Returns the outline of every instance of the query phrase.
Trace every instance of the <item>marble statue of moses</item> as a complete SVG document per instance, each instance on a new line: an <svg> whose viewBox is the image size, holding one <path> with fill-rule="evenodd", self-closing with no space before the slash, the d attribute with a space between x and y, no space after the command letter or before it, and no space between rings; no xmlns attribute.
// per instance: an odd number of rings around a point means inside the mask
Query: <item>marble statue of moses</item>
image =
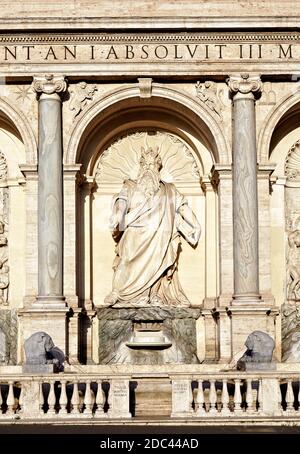
<svg viewBox="0 0 300 454"><path fill-rule="evenodd" d="M190 303L183 291L178 279L177 266L181 235L193 246L197 244L200 237L200 226L194 214L188 205L184 196L180 194L172 183L167 183L160 180L161 159L157 148L150 148L146 150L142 148L139 173L136 181L125 180L120 192L114 199L111 221L113 236L116 242L116 256L113 266L114 271L112 291L105 299L105 304L117 307L154 305L189 306Z"/></svg>

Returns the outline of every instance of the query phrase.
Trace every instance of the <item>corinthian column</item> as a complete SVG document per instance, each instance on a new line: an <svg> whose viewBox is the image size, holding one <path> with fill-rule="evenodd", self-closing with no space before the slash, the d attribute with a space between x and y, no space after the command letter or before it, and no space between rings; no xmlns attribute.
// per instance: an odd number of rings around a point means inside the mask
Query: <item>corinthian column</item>
<svg viewBox="0 0 300 454"><path fill-rule="evenodd" d="M233 235L234 257L234 301L238 303L254 303L260 301L259 286L258 223L257 171L256 133L255 122L255 96L261 90L261 83L259 78L245 75L238 77L229 77L228 84L233 98Z"/></svg>
<svg viewBox="0 0 300 454"><path fill-rule="evenodd" d="M63 76L46 75L42 77L38 76L34 78L33 87L39 96L39 135L38 182L38 292L37 303L42 306L60 307L65 306L63 292L63 208L62 151L62 116L61 95L66 89L66 83Z"/></svg>

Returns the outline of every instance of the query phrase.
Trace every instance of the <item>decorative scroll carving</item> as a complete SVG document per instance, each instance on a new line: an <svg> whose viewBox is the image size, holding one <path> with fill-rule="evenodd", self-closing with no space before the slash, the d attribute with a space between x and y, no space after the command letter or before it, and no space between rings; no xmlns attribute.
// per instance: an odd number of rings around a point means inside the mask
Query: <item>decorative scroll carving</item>
<svg viewBox="0 0 300 454"><path fill-rule="evenodd" d="M227 79L227 83L233 95L238 93L243 94L256 94L260 92L262 85L261 81L259 77L249 77L249 74L241 74L241 76L231 76L231 77Z"/></svg>
<svg viewBox="0 0 300 454"><path fill-rule="evenodd" d="M77 116L83 111L89 100L93 100L94 93L98 90L97 85L90 85L83 81L82 81L75 85L71 87L73 88L69 90L72 95L70 103L70 111L74 111L73 116L73 123Z"/></svg>
<svg viewBox="0 0 300 454"><path fill-rule="evenodd" d="M9 206L9 190L7 186L7 162L4 154L0 151L0 305L8 305L9 272L8 259L9 258L8 251L8 226L9 218L8 220Z"/></svg>
<svg viewBox="0 0 300 454"><path fill-rule="evenodd" d="M300 140L298 140L291 148L288 153L287 156L285 166L285 173L288 179L290 180L299 181L300 183Z"/></svg>
<svg viewBox="0 0 300 454"><path fill-rule="evenodd" d="M195 84L197 96L201 102L202 102L211 110L218 116L221 121L223 120L221 110L220 101L217 94L217 86L215 82L209 81L205 81L204 83L200 83L200 81L197 81L196 86Z"/></svg>
<svg viewBox="0 0 300 454"><path fill-rule="evenodd" d="M159 147L159 151L162 161L161 179L164 181L172 183L189 182L199 182L200 175L198 167L191 149L184 141L172 134L158 131L150 132L141 131L129 134L120 138L111 144L102 154L99 160L96 170L96 179L97 183L110 183L121 184L124 180L129 179L136 180L139 169L139 163L141 151L141 147Z"/></svg>
<svg viewBox="0 0 300 454"><path fill-rule="evenodd" d="M58 75L60 76L55 76L52 74L47 74L44 76L35 76L33 82L32 86L34 91L38 93L43 93L49 95L56 93L61 93L65 91L67 86L64 76Z"/></svg>
<svg viewBox="0 0 300 454"><path fill-rule="evenodd" d="M143 98L149 98L151 97L152 85L152 78L139 78L138 80L138 84L140 92L140 97Z"/></svg>

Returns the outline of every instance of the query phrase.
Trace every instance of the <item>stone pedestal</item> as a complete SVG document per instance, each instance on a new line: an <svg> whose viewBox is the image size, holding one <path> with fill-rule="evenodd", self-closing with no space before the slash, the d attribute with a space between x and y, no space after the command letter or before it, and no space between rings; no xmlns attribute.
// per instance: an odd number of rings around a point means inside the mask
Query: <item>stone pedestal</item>
<svg viewBox="0 0 300 454"><path fill-rule="evenodd" d="M22 383L21 406L21 415L22 419L29 419L40 418L42 414L40 407L40 386L38 381L27 381Z"/></svg>
<svg viewBox="0 0 300 454"><path fill-rule="evenodd" d="M192 410L192 406L191 406L193 398L192 395L191 380L181 380L175 379L177 380L172 380L172 410L171 417L182 417L191 416Z"/></svg>
<svg viewBox="0 0 300 454"><path fill-rule="evenodd" d="M263 371L272 371L276 370L276 363L274 362L246 362L240 370L248 372Z"/></svg>
<svg viewBox="0 0 300 454"><path fill-rule="evenodd" d="M199 317L201 312L200 309L159 307L151 308L122 309L106 308L98 308L97 310L99 337L99 364L105 364L122 363L137 364L198 363L197 351L196 321ZM136 324L139 328L141 323L147 325L147 329L159 330L159 337L163 337L165 341L163 345L152 345L134 348L127 345L134 344Z"/></svg>
<svg viewBox="0 0 300 454"><path fill-rule="evenodd" d="M46 310L35 308L30 309L26 309L18 311L20 329L19 334L19 343L21 351L19 353L20 362L25 361L24 344L25 340L29 338L34 333L40 331L44 331L51 336L55 346L59 348L67 355L67 328L66 309Z"/></svg>
<svg viewBox="0 0 300 454"><path fill-rule="evenodd" d="M245 341L250 333L256 330L259 330L267 333L274 339L276 338L275 325L276 317L278 314L278 309L274 307L266 306L263 304L260 305L252 306L233 306L228 309L228 314L231 320L231 346L233 355L244 348Z"/></svg>
<svg viewBox="0 0 300 454"><path fill-rule="evenodd" d="M278 407L279 397L279 392L280 392L277 379L269 378L271 379L264 378L260 384L262 388L261 390L262 396L261 408L264 416L279 416L280 412Z"/></svg>
<svg viewBox="0 0 300 454"><path fill-rule="evenodd" d="M108 418L131 418L131 414L129 411L129 380L123 379L124 380L118 379L113 379L110 384L109 395L109 403Z"/></svg>
<svg viewBox="0 0 300 454"><path fill-rule="evenodd" d="M52 373L57 371L57 370L54 364L24 364L22 367L22 372L26 374L34 374L38 375L43 374L47 374Z"/></svg>

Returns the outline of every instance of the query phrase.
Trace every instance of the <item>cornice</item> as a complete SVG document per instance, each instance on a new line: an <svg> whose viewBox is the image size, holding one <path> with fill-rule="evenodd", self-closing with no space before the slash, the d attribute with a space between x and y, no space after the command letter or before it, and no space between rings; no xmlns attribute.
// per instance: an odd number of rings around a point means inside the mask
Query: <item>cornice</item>
<svg viewBox="0 0 300 454"><path fill-rule="evenodd" d="M122 29L133 30L141 29L156 30L165 28L170 29L184 30L191 29L204 29L208 30L219 29L231 30L236 29L249 29L253 30L264 29L294 29L300 26L300 17L296 15L294 16L242 16L230 16L224 17L224 15L218 17L206 16L192 16L170 17L166 16L154 17L104 17L96 16L74 17L67 15L63 17L8 17L0 19L0 30L20 30L28 27L28 30L62 30L75 28L81 30L85 29L112 30Z"/></svg>
<svg viewBox="0 0 300 454"><path fill-rule="evenodd" d="M190 33L184 32L171 33L167 30L165 33L161 32L143 33L139 32L107 33L88 33L84 31L81 33L67 32L58 34L49 32L47 33L26 33L26 31L22 33L0 34L0 44L6 45L13 44L67 44L116 43L165 43L208 43L223 42L268 43L285 42L292 43L296 43L300 42L300 32L267 32L261 33L249 32L222 32L218 33L214 32L201 33L191 32Z"/></svg>

